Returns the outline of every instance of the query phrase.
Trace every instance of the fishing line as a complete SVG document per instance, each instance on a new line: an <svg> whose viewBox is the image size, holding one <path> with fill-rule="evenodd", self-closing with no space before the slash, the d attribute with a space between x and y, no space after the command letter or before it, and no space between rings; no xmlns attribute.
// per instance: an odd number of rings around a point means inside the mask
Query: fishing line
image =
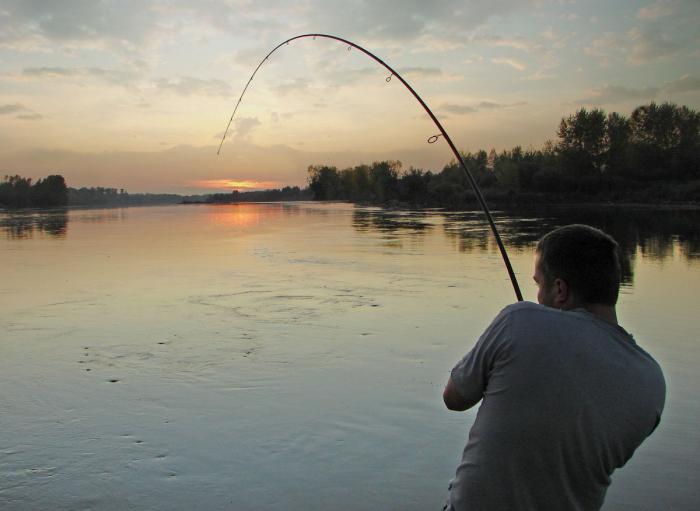
<svg viewBox="0 0 700 511"><path fill-rule="evenodd" d="M390 74L384 79L387 83L392 81L393 76L399 80L420 104L441 132L428 138L427 142L431 144L437 142L440 136L447 142L455 157L466 174L486 217L497 244L508 273L518 301L523 300L519 286L504 245L482 193L472 174L468 169L461 155L446 131L435 115L419 95L399 73L376 55L362 47L348 40L332 35L317 33L310 33L295 36L288 39L275 46L260 62L253 72L238 99L223 135L217 153L219 154L234 118L245 94L258 71L268 58L280 48L297 39L311 38L315 39L318 37L337 41L346 44L349 52L353 47L363 53L388 70Z"/></svg>

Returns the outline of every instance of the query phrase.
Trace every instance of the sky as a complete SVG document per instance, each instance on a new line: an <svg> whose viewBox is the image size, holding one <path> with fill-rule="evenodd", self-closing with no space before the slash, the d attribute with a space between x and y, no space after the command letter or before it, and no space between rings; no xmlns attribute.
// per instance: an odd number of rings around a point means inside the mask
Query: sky
<svg viewBox="0 0 700 511"><path fill-rule="evenodd" d="M384 159L399 159L404 166L438 171L453 158L445 142L426 143L438 131L413 98L396 79L386 82L388 72L358 51L327 39L299 39L279 49L261 68L243 99L219 156L216 151L239 95L259 61L280 42L296 35L313 32L332 34L351 40L380 56L409 82L435 113L461 151L538 147L555 138L559 120L583 107L628 114L641 103L670 101L700 110L700 0L465 0L459 1L257 0L0 0L0 173L38 178L61 173L70 186L109 186L133 192L199 193L306 185L308 165L329 164L342 168Z"/></svg>

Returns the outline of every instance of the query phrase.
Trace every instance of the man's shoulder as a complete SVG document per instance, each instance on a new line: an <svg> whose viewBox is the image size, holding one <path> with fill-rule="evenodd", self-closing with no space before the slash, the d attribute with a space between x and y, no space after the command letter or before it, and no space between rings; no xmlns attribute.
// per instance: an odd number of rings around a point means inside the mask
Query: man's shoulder
<svg viewBox="0 0 700 511"><path fill-rule="evenodd" d="M604 322L604 320L595 318L593 314L587 312L582 308L570 310L562 310L528 301L520 301L507 306L501 311L497 317L510 318L508 317L520 319L524 318L529 321L561 322L569 324L573 322L595 323L600 322Z"/></svg>
<svg viewBox="0 0 700 511"><path fill-rule="evenodd" d="M526 301L521 301L509 305L502 309L497 317L503 317L527 315L532 316L541 316L545 317L558 311L549 307L532 302Z"/></svg>
<svg viewBox="0 0 700 511"><path fill-rule="evenodd" d="M489 338L498 338L500 343L513 337L521 337L523 332L533 329L541 329L540 326L549 322L548 317L553 313L560 312L554 309L528 301L521 301L506 306L498 313L484 333L484 337Z"/></svg>
<svg viewBox="0 0 700 511"><path fill-rule="evenodd" d="M547 332L547 337L553 337L560 336L569 337L577 333L598 336L602 335L606 336L610 335L632 339L621 327L612 325L582 309L562 310L531 302L523 301L508 305L501 311L494 321L495 324L507 324L512 331L517 333L517 337L527 337L531 336L542 337L543 332Z"/></svg>

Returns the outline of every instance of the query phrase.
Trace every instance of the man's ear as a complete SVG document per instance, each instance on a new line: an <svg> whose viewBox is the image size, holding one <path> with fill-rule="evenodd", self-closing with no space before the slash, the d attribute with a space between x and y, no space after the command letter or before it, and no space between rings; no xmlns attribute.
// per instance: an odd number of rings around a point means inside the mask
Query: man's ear
<svg viewBox="0 0 700 511"><path fill-rule="evenodd" d="M566 305L570 298L570 291L568 285L566 281L560 278L555 278L553 285L554 291L553 299L555 307L561 309Z"/></svg>

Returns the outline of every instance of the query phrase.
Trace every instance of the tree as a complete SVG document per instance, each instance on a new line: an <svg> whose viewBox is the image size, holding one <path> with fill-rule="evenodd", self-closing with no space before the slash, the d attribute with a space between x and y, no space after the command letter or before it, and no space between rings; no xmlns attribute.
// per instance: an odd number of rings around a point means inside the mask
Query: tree
<svg viewBox="0 0 700 511"><path fill-rule="evenodd" d="M426 202L428 194L428 184L432 176L431 172L425 173L419 169L411 168L402 175L399 181L399 199L403 202L407 202L411 204L417 204Z"/></svg>
<svg viewBox="0 0 700 511"><path fill-rule="evenodd" d="M628 155L630 132L630 125L628 119L624 116L614 112L608 115L605 128L605 136L604 140L605 148L605 172L612 175L623 175L629 171L628 159Z"/></svg>
<svg viewBox="0 0 700 511"><path fill-rule="evenodd" d="M380 202L385 202L394 199L398 196L398 176L402 165L400 161L382 161L380 162L375 162L370 166L369 173L370 184L374 200Z"/></svg>
<svg viewBox="0 0 700 511"><path fill-rule="evenodd" d="M41 179L32 187L31 194L31 201L32 205L42 207L58 207L67 205L68 199L68 190L63 176L59 175L51 175L43 179Z"/></svg>
<svg viewBox="0 0 700 511"><path fill-rule="evenodd" d="M675 170L674 174L679 177L700 179L700 114L686 106L682 106L676 110L676 128L678 132L678 143L675 150L673 166Z"/></svg>
<svg viewBox="0 0 700 511"><path fill-rule="evenodd" d="M631 163L641 172L641 177L648 179L700 177L699 165L700 137L700 114L684 106L680 107L672 103L657 104L653 102L636 108L630 118Z"/></svg>
<svg viewBox="0 0 700 511"><path fill-rule="evenodd" d="M18 175L11 176L6 175L2 183L0 183L0 204L10 207L26 207L31 205L31 198L32 178L24 178Z"/></svg>
<svg viewBox="0 0 700 511"><path fill-rule="evenodd" d="M449 164L438 174L432 178L428 185L428 191L432 202L451 208L457 208L462 207L467 203L467 199L472 189L471 185L466 174L459 164L453 161Z"/></svg>
<svg viewBox="0 0 700 511"><path fill-rule="evenodd" d="M581 108L580 110L566 118L562 118L557 134L559 138L558 148L564 173L569 174L575 177L594 176L600 173L605 147L606 121L605 112L599 109L588 110Z"/></svg>
<svg viewBox="0 0 700 511"><path fill-rule="evenodd" d="M309 187L313 192L315 200L331 200L339 198L340 182L340 177L336 167L326 166L308 166L308 176Z"/></svg>

